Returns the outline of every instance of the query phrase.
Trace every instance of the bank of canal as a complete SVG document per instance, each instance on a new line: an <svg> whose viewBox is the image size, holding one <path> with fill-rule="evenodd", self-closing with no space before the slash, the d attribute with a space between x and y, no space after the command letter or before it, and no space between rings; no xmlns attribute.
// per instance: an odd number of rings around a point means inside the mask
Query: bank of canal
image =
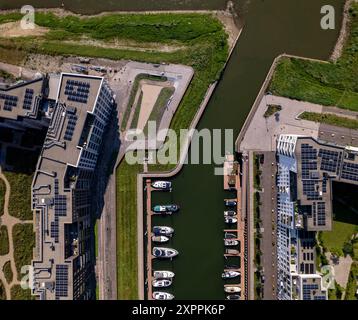
<svg viewBox="0 0 358 320"><path fill-rule="evenodd" d="M282 53L286 53L321 59L328 59L339 33L343 1L337 0L288 0L265 1L257 0L249 2L242 2L240 6L245 8L245 27L225 72L199 124L197 129L233 129L236 137L256 97L270 67L275 57ZM173 179L173 192L169 193L154 192L152 196L153 204L164 203L178 203L182 210L176 215L168 217L157 217L152 220L155 225L166 225L175 227L175 234L169 245L179 251L179 256L172 261L154 261L153 265L154 269L172 269L176 274L173 286L169 291L174 292L176 299L223 299L225 295L223 289L224 281L220 278L225 264L223 240L223 214L224 208L223 199L230 197L223 189L223 176L214 176L214 165L193 165L189 164L184 166L181 172ZM321 7L328 4L336 8L336 29L325 31L320 28Z"/></svg>

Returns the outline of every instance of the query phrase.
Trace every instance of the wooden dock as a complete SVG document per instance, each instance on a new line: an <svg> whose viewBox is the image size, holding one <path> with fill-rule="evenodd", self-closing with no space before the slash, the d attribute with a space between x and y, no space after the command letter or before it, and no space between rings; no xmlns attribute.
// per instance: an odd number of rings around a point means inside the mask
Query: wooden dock
<svg viewBox="0 0 358 320"><path fill-rule="evenodd" d="M152 274L153 276L152 267L152 258L153 260L152 251L152 247L151 236L152 232L151 227L152 229L152 224L151 219L152 221L151 200L151 194L152 188L150 179L146 180L147 202L147 255L147 280L148 292L147 290L148 296L148 300L152 300Z"/></svg>

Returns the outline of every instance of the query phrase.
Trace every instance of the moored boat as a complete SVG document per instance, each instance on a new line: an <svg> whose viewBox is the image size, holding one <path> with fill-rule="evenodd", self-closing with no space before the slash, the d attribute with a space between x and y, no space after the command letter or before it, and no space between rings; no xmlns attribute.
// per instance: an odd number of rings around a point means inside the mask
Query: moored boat
<svg viewBox="0 0 358 320"><path fill-rule="evenodd" d="M153 188L160 190L170 190L172 186L172 183L168 181L156 181L151 184Z"/></svg>
<svg viewBox="0 0 358 320"><path fill-rule="evenodd" d="M234 295L229 295L225 298L228 300L239 300L240 299L240 295L238 295L232 294Z"/></svg>
<svg viewBox="0 0 358 320"><path fill-rule="evenodd" d="M239 250L233 249L226 249L225 252L226 254L233 255L238 255L240 254Z"/></svg>
<svg viewBox="0 0 358 320"><path fill-rule="evenodd" d="M237 205L237 203L236 199L225 199L227 200L223 200L225 201L225 205L228 207L233 207Z"/></svg>
<svg viewBox="0 0 358 320"><path fill-rule="evenodd" d="M179 206L174 204L171 204L167 205L157 205L152 208L153 212L156 214L169 214L177 212L179 210Z"/></svg>
<svg viewBox="0 0 358 320"><path fill-rule="evenodd" d="M164 243L169 241L169 238L166 236L154 236L156 235L152 236L152 240L153 242Z"/></svg>
<svg viewBox="0 0 358 320"><path fill-rule="evenodd" d="M154 257L158 258L169 259L167 258L172 258L178 255L179 254L177 250L171 248L159 247L154 247L152 252Z"/></svg>
<svg viewBox="0 0 358 320"><path fill-rule="evenodd" d="M171 271L161 270L157 270L159 271L154 271L153 273L153 277L156 279L172 279L175 275L175 273Z"/></svg>
<svg viewBox="0 0 358 320"><path fill-rule="evenodd" d="M239 244L239 241L237 240L229 239L225 239L224 242L225 246L235 246Z"/></svg>
<svg viewBox="0 0 358 320"><path fill-rule="evenodd" d="M236 271L235 271L229 270L231 271L226 271L222 273L222 278L225 279L230 279L235 278L239 276L240 276L240 272Z"/></svg>
<svg viewBox="0 0 358 320"><path fill-rule="evenodd" d="M233 224L237 223L238 219L235 217L225 217L225 223L229 224Z"/></svg>
<svg viewBox="0 0 358 320"><path fill-rule="evenodd" d="M155 288L160 288L169 287L172 283L172 279L154 279L152 282L152 286Z"/></svg>
<svg viewBox="0 0 358 320"><path fill-rule="evenodd" d="M231 210L227 211L224 211L224 217L233 217L237 215L237 213L235 211Z"/></svg>
<svg viewBox="0 0 358 320"><path fill-rule="evenodd" d="M238 236L232 233L225 232L224 237L225 241L227 239L236 239L237 237Z"/></svg>
<svg viewBox="0 0 358 320"><path fill-rule="evenodd" d="M236 293L241 292L241 288L238 286L234 286L235 285L231 286L226 286L224 287L224 291L228 293Z"/></svg>
<svg viewBox="0 0 358 320"><path fill-rule="evenodd" d="M152 295L153 299L158 300L172 300L174 299L174 295L171 294L166 292L160 292L156 291L155 293L154 291Z"/></svg>
<svg viewBox="0 0 358 320"><path fill-rule="evenodd" d="M154 235L159 235L170 236L174 233L174 229L170 227L166 226L155 226L154 225L153 230Z"/></svg>

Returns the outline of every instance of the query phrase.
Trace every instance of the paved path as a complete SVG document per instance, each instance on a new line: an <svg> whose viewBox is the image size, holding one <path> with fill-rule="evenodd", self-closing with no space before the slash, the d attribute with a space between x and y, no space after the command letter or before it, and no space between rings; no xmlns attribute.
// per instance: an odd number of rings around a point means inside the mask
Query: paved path
<svg viewBox="0 0 358 320"><path fill-rule="evenodd" d="M10 215L8 210L10 197L11 189L10 185L6 177L3 173L0 166L0 179L4 181L6 188L4 206L4 214L0 217L1 221L1 225L6 226L8 231L9 245L9 253L0 257L0 278L3 283L5 287L6 296L9 301L11 297L10 294L10 289L13 285L21 283L17 278L17 271L14 258L14 247L12 239L13 239L13 228L15 224L33 223L33 221L23 221ZM11 268L13 275L13 279L11 283L7 283L3 271L3 265L9 260L11 264Z"/></svg>

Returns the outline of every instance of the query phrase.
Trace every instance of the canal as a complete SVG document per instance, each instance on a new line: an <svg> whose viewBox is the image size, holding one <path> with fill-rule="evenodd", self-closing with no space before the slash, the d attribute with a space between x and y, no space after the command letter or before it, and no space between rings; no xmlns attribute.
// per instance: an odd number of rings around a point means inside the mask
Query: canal
<svg viewBox="0 0 358 320"><path fill-rule="evenodd" d="M235 4L245 26L239 41L228 64L225 72L199 124L199 129L233 129L236 137L240 130L275 57L283 52L287 53L321 59L327 59L337 39L341 22L342 0L236 0ZM172 225L176 230L170 245L181 253L171 262L154 261L154 269L170 269L176 273L174 284L171 290L178 299L225 299L221 275L225 262L223 256L224 251L223 240L223 199L231 196L223 190L223 177L214 175L214 165L192 165L188 164L173 180L173 193L153 193L153 203L178 203L182 210L176 215L169 217L158 217L153 220L154 225ZM31 4L35 6L55 7L65 3L65 8L81 13L90 14L102 11L119 10L218 9L226 8L226 0L121 0L85 0L50 0L44 1L32 0ZM325 31L320 28L321 6L329 4L336 8L336 29ZM0 9L16 8L28 2L23 0L0 0Z"/></svg>

